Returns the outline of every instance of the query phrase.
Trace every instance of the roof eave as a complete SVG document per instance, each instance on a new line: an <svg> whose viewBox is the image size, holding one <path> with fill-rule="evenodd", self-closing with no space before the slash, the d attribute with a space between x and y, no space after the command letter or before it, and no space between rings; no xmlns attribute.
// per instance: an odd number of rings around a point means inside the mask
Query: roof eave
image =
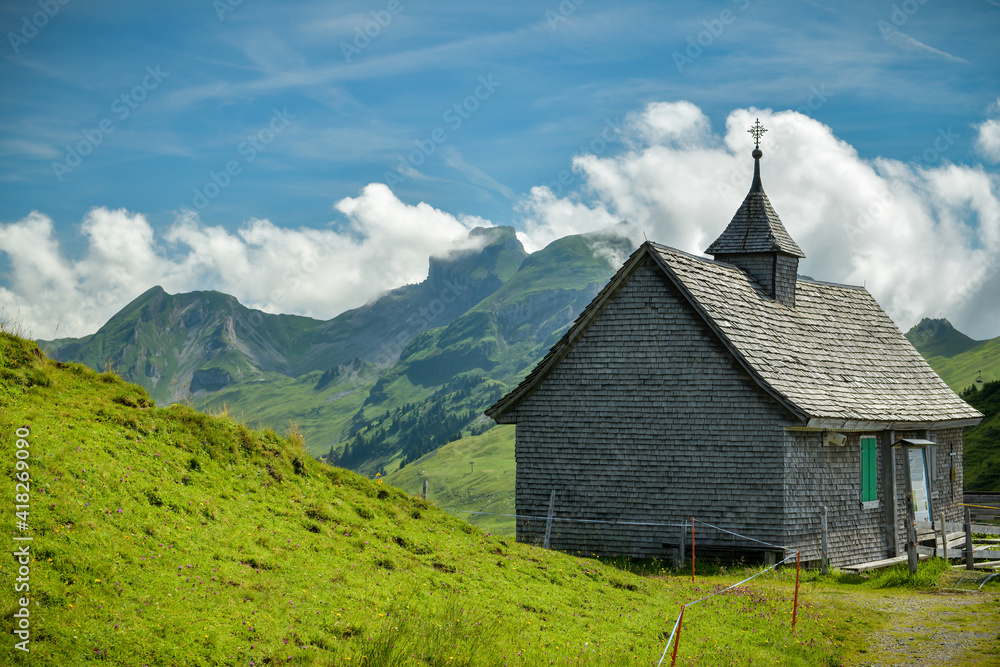
<svg viewBox="0 0 1000 667"><path fill-rule="evenodd" d="M842 419L826 417L816 417L808 419L804 427L805 429L816 430L873 431L896 430L938 430L944 428L960 428L977 425L982 421L982 417L976 417L953 419L916 421L882 420Z"/></svg>

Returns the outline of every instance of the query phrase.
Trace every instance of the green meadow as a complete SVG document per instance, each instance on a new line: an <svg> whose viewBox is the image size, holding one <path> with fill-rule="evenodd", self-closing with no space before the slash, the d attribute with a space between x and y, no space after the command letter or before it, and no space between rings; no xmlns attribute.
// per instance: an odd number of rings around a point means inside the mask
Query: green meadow
<svg viewBox="0 0 1000 667"><path fill-rule="evenodd" d="M31 536L28 576L10 555L0 560L1 663L16 665L330 665L657 665L681 605L725 588L756 570L703 565L696 581L659 563L610 562L528 546L474 526L436 506L446 501L431 494L431 503L385 482L319 463L302 450L301 436L253 430L228 416L210 416L183 405L157 408L142 388L122 381L116 374L46 360L34 343L6 332L0 333L0 430L8 554L24 543L13 538ZM686 611L678 657L683 665L836 665L865 649L866 634L893 621L866 604L867 595L909 595L909 587L933 587L939 569L926 565L919 579L881 580L804 574L796 630L791 629L795 568L769 572L742 587L716 595ZM490 495L500 460L476 453L471 494ZM17 474L30 475L26 520L27 530L14 524ZM30 653L17 649L14 633L27 609ZM471 452L458 452L452 466L458 472ZM19 471L16 451L30 452ZM19 577L31 589L14 594ZM499 434L482 436L483 450Z"/></svg>

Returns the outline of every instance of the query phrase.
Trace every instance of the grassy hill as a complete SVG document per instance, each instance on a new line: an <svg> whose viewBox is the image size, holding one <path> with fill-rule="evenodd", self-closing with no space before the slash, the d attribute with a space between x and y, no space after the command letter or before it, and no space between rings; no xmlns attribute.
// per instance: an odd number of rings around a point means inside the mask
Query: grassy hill
<svg viewBox="0 0 1000 667"><path fill-rule="evenodd" d="M497 426L482 434L464 438L448 444L385 477L387 482L412 494L422 494L424 481L428 483L428 500L482 529L498 535L514 535L514 485L515 471L513 426Z"/></svg>
<svg viewBox="0 0 1000 667"><path fill-rule="evenodd" d="M691 582L662 568L624 568L575 555L547 551L485 533L388 484L316 462L303 451L300 440L251 430L229 418L209 417L186 406L155 407L143 388L123 382L116 374L47 360L34 343L0 331L0 440L3 444L3 494L14 503L16 475L29 476L27 531L9 524L9 549L15 536L32 536L26 601L30 624L30 654L12 648L20 598L9 594L0 598L5 665L60 666L99 662L117 665L420 665L656 664L680 604L746 576L743 570ZM772 574L740 593L716 598L686 616L680 657L703 664L830 665L862 644L851 638L859 629L879 624L878 616L845 596L813 595L806 589L794 638L788 626L791 574ZM0 586L11 592L20 574L14 558L0 560ZM18 467L15 451L31 453Z"/></svg>
<svg viewBox="0 0 1000 667"><path fill-rule="evenodd" d="M971 386L981 374L983 381L1000 380L1000 337L984 341L976 341L959 332L946 320L925 319L907 332L906 336L914 346L927 360L930 365L954 391L960 392Z"/></svg>
<svg viewBox="0 0 1000 667"><path fill-rule="evenodd" d="M987 416L977 427L966 429L964 439L964 491L980 493L1000 492L1000 433L1000 381L986 382L981 390L977 389L963 393L964 399Z"/></svg>
<svg viewBox="0 0 1000 667"><path fill-rule="evenodd" d="M924 319L905 335L932 367L952 389L986 416L978 426L964 429L964 489L968 492L1000 492L1000 416L1000 400L996 391L1000 383L1000 337L984 341L975 341L959 332L946 320ZM986 383L982 390L978 390L978 378Z"/></svg>

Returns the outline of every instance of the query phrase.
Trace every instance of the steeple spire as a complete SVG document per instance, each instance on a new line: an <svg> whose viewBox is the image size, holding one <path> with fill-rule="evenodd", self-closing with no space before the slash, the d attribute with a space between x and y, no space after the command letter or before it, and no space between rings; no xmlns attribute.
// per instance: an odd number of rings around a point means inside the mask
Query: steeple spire
<svg viewBox="0 0 1000 667"><path fill-rule="evenodd" d="M751 154L754 159L754 175L751 187L750 192L763 192L760 176L760 159L763 154L759 147L761 136L768 130L760 124L758 117L755 123L748 131L754 138L755 142L755 147Z"/></svg>
<svg viewBox="0 0 1000 667"><path fill-rule="evenodd" d="M751 275L763 288L765 293L773 299L792 307L794 303L798 261L804 254L787 232L763 190L760 173L760 158L764 155L759 147L761 136L767 131L758 120L748 131L755 139L755 147L751 154L754 160L754 174L750 190L728 226L706 251L720 261L736 265Z"/></svg>

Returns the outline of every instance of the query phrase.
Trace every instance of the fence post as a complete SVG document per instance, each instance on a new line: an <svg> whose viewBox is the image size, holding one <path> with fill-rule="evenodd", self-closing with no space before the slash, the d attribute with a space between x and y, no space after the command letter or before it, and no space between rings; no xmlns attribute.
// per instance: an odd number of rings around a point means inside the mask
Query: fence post
<svg viewBox="0 0 1000 667"><path fill-rule="evenodd" d="M822 506L821 525L821 573L825 576L828 572L828 511L826 506Z"/></svg>
<svg viewBox="0 0 1000 667"><path fill-rule="evenodd" d="M679 537L679 558L677 566L679 570L683 566L683 562L685 559L686 531L685 533L686 526L683 522L680 524Z"/></svg>
<svg viewBox="0 0 1000 667"><path fill-rule="evenodd" d="M801 550L797 551L796 566L796 579L792 619L792 630L794 633L797 617L797 604L799 589L800 563L801 555Z"/></svg>
<svg viewBox="0 0 1000 667"><path fill-rule="evenodd" d="M917 573L918 558L916 537L915 516L912 493L907 493L906 497L907 507L906 519L907 521L907 551L909 570L911 575Z"/></svg>
<svg viewBox="0 0 1000 667"><path fill-rule="evenodd" d="M692 583L695 579L695 520L692 516L691 523L691 535L692 569Z"/></svg>
<svg viewBox="0 0 1000 667"><path fill-rule="evenodd" d="M685 605L681 605L681 608L677 626L677 630L672 655L671 667L674 667L676 660L683 619Z"/></svg>
<svg viewBox="0 0 1000 667"><path fill-rule="evenodd" d="M939 555L948 561L948 548L947 529L945 519L945 514L942 510L939 514L939 519L941 528L942 550Z"/></svg>
<svg viewBox="0 0 1000 667"><path fill-rule="evenodd" d="M972 528L970 508L965 506L964 512L965 549L966 565L966 570L974 570L974 562L972 536Z"/></svg>
<svg viewBox="0 0 1000 667"><path fill-rule="evenodd" d="M425 501L427 500L428 492L428 482L429 481L425 480L423 482L422 497Z"/></svg>
<svg viewBox="0 0 1000 667"><path fill-rule="evenodd" d="M554 514L554 506L556 494L556 490L552 490L551 493L544 539L544 549L550 549L550 537Z"/></svg>

